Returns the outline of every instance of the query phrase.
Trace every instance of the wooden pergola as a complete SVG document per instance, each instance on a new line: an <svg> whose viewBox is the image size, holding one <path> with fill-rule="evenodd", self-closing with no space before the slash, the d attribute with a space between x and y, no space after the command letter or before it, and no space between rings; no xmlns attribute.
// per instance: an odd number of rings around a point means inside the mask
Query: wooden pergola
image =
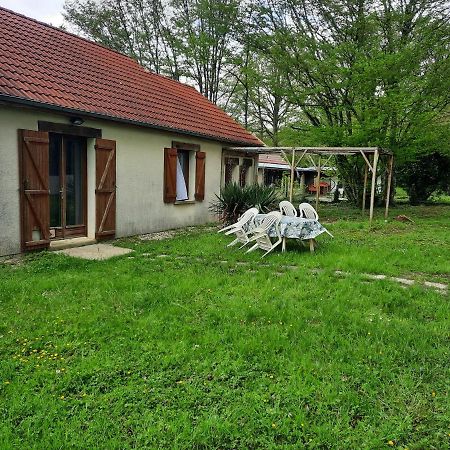
<svg viewBox="0 0 450 450"><path fill-rule="evenodd" d="M328 162L332 157L340 155L346 156L353 155L361 155L366 163L365 169L362 202L362 212L364 213L366 206L366 193L367 189L369 172L371 173L371 189L369 213L369 224L372 224L374 207L378 160L383 156L387 157L387 170L388 174L385 207L385 218L388 217L393 168L393 154L389 150L377 147L228 147L227 150L240 151L244 151L248 153L259 154L276 153L281 154L290 166L290 182L289 199L292 203L295 173L295 169L304 157L308 157L310 161L316 169L318 174L316 181L316 211L319 207L320 187L321 170ZM316 163L311 155L318 155L318 162Z"/></svg>

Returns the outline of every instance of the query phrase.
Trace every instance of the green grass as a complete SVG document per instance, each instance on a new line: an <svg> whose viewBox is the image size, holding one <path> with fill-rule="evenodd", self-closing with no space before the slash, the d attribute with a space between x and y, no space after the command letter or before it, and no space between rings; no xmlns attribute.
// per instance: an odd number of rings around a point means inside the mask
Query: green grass
<svg viewBox="0 0 450 450"><path fill-rule="evenodd" d="M119 240L116 244L135 249L131 257L125 256L106 261L83 261L52 253L31 254L15 265L0 263L0 449L120 448L238 448L379 449L383 448L442 449L450 446L449 360L450 348L448 296L417 284L406 288L390 280L368 282L363 273L375 273L449 283L450 207L440 206L396 209L391 215L407 214L415 223L386 222L379 216L371 233L358 211L342 207L327 206L320 215L336 239L321 235L315 255L291 242L286 253L275 252L263 260L257 252L247 255L224 246L230 239L204 227L164 241ZM347 276L336 276L335 270L348 272Z"/></svg>

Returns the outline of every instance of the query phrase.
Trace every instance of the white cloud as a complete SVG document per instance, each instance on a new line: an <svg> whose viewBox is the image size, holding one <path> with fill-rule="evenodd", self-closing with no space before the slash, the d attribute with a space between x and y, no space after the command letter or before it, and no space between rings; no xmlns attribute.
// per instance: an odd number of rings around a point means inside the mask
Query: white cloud
<svg viewBox="0 0 450 450"><path fill-rule="evenodd" d="M4 7L13 11L49 24L56 26L60 26L64 21L62 14L64 2L64 0L0 0L0 6Z"/></svg>

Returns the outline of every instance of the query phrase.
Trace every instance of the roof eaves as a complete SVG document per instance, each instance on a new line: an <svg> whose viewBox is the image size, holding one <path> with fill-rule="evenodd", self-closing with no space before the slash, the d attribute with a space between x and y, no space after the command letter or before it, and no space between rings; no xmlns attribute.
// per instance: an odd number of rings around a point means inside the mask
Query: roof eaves
<svg viewBox="0 0 450 450"><path fill-rule="evenodd" d="M174 127L165 126L153 124L149 122L143 122L105 114L97 113L79 109L63 107L58 105L23 98L0 93L0 101L10 103L38 108L42 108L54 111L63 112L69 114L83 115L94 118L122 123L165 131L175 132L180 134L203 138L208 140L241 146L259 147L262 144L254 143L249 140L232 139L224 137L205 134Z"/></svg>

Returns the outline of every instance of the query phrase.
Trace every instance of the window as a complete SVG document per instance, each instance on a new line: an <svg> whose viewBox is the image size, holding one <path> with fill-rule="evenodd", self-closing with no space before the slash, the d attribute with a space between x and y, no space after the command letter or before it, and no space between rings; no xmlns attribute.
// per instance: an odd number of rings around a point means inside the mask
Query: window
<svg viewBox="0 0 450 450"><path fill-rule="evenodd" d="M239 158L228 157L226 158L225 159L225 185L235 182L236 183L239 164Z"/></svg>
<svg viewBox="0 0 450 450"><path fill-rule="evenodd" d="M177 150L177 165L176 188L176 201L184 201L189 199L189 195L190 165L191 152L186 150Z"/></svg>
<svg viewBox="0 0 450 450"><path fill-rule="evenodd" d="M224 185L227 185L231 183L237 183L242 187L250 185L255 182L254 159L249 157L229 156L225 156L223 161L224 165L224 169L223 173L224 179Z"/></svg>
<svg viewBox="0 0 450 450"><path fill-rule="evenodd" d="M176 142L172 142L172 148L166 148L164 155L164 203L179 203L189 201L201 201L204 199L205 179L205 153L200 151L200 146L196 145Z"/></svg>
<svg viewBox="0 0 450 450"><path fill-rule="evenodd" d="M240 167L240 173L239 182L241 187L251 184L252 174L251 168L253 165L253 160L250 158L242 158L242 163Z"/></svg>

